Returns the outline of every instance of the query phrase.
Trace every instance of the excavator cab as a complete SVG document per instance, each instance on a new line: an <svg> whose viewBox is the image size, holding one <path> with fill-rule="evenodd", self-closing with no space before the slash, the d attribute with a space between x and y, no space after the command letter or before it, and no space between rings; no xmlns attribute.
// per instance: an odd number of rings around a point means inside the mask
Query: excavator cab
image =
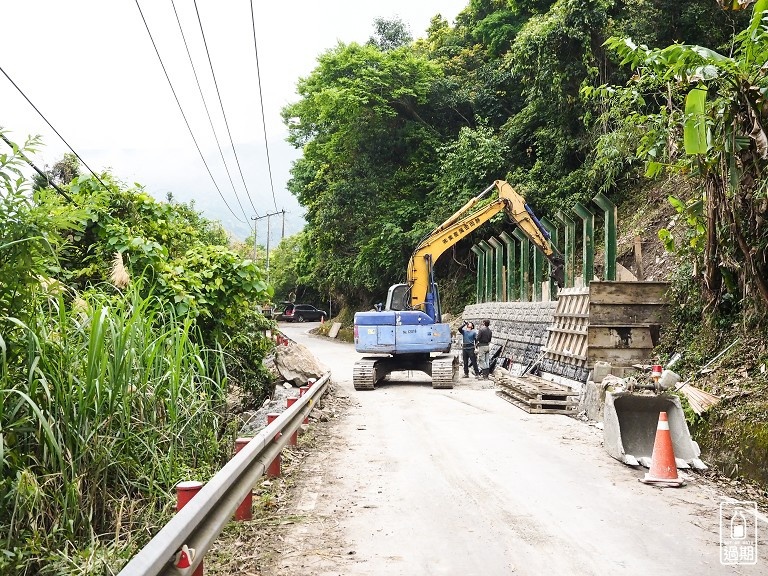
<svg viewBox="0 0 768 576"><path fill-rule="evenodd" d="M425 313L434 321L439 323L441 320L439 295L437 284L433 282L430 290L427 294L425 302L418 306L412 308L411 301L411 286L408 284L396 284L389 287L386 303L384 310L391 311L419 310Z"/></svg>
<svg viewBox="0 0 768 576"><path fill-rule="evenodd" d="M426 300L420 305L413 307L411 304L411 286L407 284L397 284L389 287L386 304L384 311L393 311L418 310L428 315L433 321L437 323L441 322L440 304L438 288L436 283L432 283L431 290L427 293Z"/></svg>
<svg viewBox="0 0 768 576"><path fill-rule="evenodd" d="M395 284L390 287L388 291L385 310L390 311L399 311L409 309L410 305L410 295L411 289L409 284Z"/></svg>

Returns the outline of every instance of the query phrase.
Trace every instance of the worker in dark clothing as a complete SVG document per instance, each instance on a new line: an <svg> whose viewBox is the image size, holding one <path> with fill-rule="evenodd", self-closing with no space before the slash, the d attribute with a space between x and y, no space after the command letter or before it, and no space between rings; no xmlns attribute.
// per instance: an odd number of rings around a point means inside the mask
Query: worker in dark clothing
<svg viewBox="0 0 768 576"><path fill-rule="evenodd" d="M473 368L475 377L479 377L479 372L475 350L477 339L477 330L474 329L473 323L465 321L459 329L459 331L462 335L462 349L464 369L464 377L469 378L469 367Z"/></svg>
<svg viewBox="0 0 768 576"><path fill-rule="evenodd" d="M492 332L489 327L490 321L486 318L483 322L483 326L478 331L477 339L478 345L478 352L477 356L478 360L479 368L482 374L482 379L487 379L490 372L490 353L490 345L492 338Z"/></svg>

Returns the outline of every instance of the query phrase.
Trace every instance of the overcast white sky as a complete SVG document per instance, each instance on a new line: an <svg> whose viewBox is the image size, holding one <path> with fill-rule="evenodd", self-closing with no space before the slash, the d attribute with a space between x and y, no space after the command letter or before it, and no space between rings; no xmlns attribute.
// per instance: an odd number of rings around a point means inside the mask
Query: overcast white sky
<svg viewBox="0 0 768 576"><path fill-rule="evenodd" d="M192 0L176 0L176 6L201 84L242 208L238 204L218 150L193 75L170 0L140 0L140 4L184 110L215 179L234 215L226 208L196 150L155 53L134 0L27 0L2 3L0 28L3 43L0 66L89 165L97 172L108 167L121 181L142 183L158 199L170 191L180 200L194 199L199 210L221 221L239 237L246 237L255 210L249 201L229 143ZM408 24L414 37L422 37L432 16L439 13L451 23L469 0L391 0L383 2L332 0L255 1L254 8L261 80L274 186L274 199L270 185L262 127L249 0L198 0L197 4L235 148L253 204L259 214L286 209L289 234L301 228L301 209L285 187L291 162L300 154L285 142L287 132L280 116L281 107L296 100L295 82L313 70L318 55L340 42L365 42L372 34L374 17L399 17ZM34 160L41 168L58 160L68 149L3 75L0 73L0 123L18 143L28 135L41 134L45 147ZM279 238L280 219L272 219L272 243ZM266 220L259 221L259 243L266 242Z"/></svg>

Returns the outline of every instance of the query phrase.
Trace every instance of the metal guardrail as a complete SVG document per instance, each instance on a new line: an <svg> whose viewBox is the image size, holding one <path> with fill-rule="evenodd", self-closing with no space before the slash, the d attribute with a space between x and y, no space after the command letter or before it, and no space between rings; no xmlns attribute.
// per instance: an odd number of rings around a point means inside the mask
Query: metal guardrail
<svg viewBox="0 0 768 576"><path fill-rule="evenodd" d="M330 379L330 371L318 380L290 407L256 436L231 459L157 534L120 572L118 576L131 576L182 575L191 574L200 563L224 527L231 519L236 509L288 442L292 433L298 430L304 419L312 410L316 402L327 390ZM173 564L174 556L185 545L196 550L190 568L178 569Z"/></svg>

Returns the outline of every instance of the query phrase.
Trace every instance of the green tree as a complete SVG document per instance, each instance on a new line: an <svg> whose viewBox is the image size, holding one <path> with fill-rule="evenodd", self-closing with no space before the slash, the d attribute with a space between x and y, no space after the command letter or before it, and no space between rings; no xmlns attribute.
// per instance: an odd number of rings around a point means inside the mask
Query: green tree
<svg viewBox="0 0 768 576"><path fill-rule="evenodd" d="M749 21L748 11L723 11L717 2L703 2L696 0L655 0L651 2L639 2L635 0L616 1L611 11L613 18L607 29L609 34L633 38L637 43L649 46L662 46L674 43L684 43L710 46L716 49L725 49L731 42L734 29L743 29Z"/></svg>
<svg viewBox="0 0 768 576"><path fill-rule="evenodd" d="M409 27L400 18L396 18L389 20L377 17L374 21L374 26L375 32L369 39L367 44L375 47L382 51L386 51L405 46L411 43L413 39Z"/></svg>
<svg viewBox="0 0 768 576"><path fill-rule="evenodd" d="M301 100L283 110L292 144L303 149L303 157L293 165L289 188L307 209L303 250L309 270L307 280L323 293L334 292L347 303L367 301L403 275L407 254L422 231L412 231L412 224L423 215L422 199L435 180L434 162L439 133L424 116L432 85L439 72L437 66L407 47L384 52L372 46L340 45L320 57L318 67L297 85Z"/></svg>
<svg viewBox="0 0 768 576"><path fill-rule="evenodd" d="M500 179L499 175L505 173L506 159L508 151L504 143L500 141L498 134L490 127L481 125L473 129L466 127L461 128L458 138L442 147L438 184L431 198L434 205L440 208L436 211L435 226L452 214L462 202L463 203L491 184L495 180Z"/></svg>
<svg viewBox="0 0 768 576"><path fill-rule="evenodd" d="M302 282L300 274L302 253L302 232L282 239L271 255L271 265L270 274L276 301L288 301L291 294L297 295L301 292ZM300 300L307 300L302 295Z"/></svg>
<svg viewBox="0 0 768 576"><path fill-rule="evenodd" d="M42 189L50 187L52 184L61 185L68 184L81 175L80 164L79 160L75 154L71 153L65 153L62 159L57 162L50 168L47 167L43 172L45 176L35 173L33 176L34 189Z"/></svg>
<svg viewBox="0 0 768 576"><path fill-rule="evenodd" d="M34 304L45 289L59 290L63 287L55 281L59 268L56 254L68 244L64 231L80 231L80 220L86 215L72 206L62 204L61 199L43 191L32 192L31 187L22 170L26 158L34 154L39 146L39 138L30 138L20 147L14 144L9 153L0 154L0 279L0 317L14 316L26 321L34 309Z"/></svg>
<svg viewBox="0 0 768 576"><path fill-rule="evenodd" d="M731 55L724 55L704 46L675 44L663 49L650 49L623 38L612 38L609 43L641 76L650 76L663 86L676 85L684 89L685 100L671 98L660 117L666 122L668 166L691 170L702 180L700 209L703 261L702 283L708 302L721 306L740 301L745 303L751 313L765 314L768 309L768 228L764 225L768 214L768 180L765 175L768 167L768 138L765 131L768 85L763 67L768 59L768 0L757 0L749 25L735 36ZM648 171L657 175L663 165L652 157ZM698 227L699 218L688 221Z"/></svg>

